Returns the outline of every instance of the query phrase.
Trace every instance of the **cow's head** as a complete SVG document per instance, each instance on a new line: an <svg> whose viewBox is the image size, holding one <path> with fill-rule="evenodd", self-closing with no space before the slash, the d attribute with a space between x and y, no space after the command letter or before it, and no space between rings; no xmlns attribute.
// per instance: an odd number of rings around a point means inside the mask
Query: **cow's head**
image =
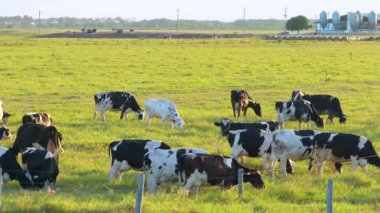
<svg viewBox="0 0 380 213"><path fill-rule="evenodd" d="M324 122L323 118L318 116L318 117L315 118L314 121L317 126L317 127L322 128L324 127Z"/></svg>
<svg viewBox="0 0 380 213"><path fill-rule="evenodd" d="M261 107L260 103L253 101L249 101L248 107L251 107L254 111L257 116L261 117L262 115L261 111Z"/></svg>
<svg viewBox="0 0 380 213"><path fill-rule="evenodd" d="M339 117L339 121L342 125L343 122L343 125L346 121L346 117L343 113L342 116Z"/></svg>
<svg viewBox="0 0 380 213"><path fill-rule="evenodd" d="M8 120L11 115L10 113L5 112L4 111L2 120L4 125L7 125L8 124Z"/></svg>
<svg viewBox="0 0 380 213"><path fill-rule="evenodd" d="M7 128L3 126L4 127L0 127L0 140L3 139L11 139L12 137L12 135L8 128Z"/></svg>
<svg viewBox="0 0 380 213"><path fill-rule="evenodd" d="M231 121L229 119L225 118L224 118L219 121L220 122L215 122L214 124L215 126L219 126L221 129L221 135L223 136L227 136L229 133Z"/></svg>
<svg viewBox="0 0 380 213"><path fill-rule="evenodd" d="M256 188L261 189L265 188L265 185L261 177L261 176L260 172L256 169L250 169L243 174L243 178L244 182L249 182Z"/></svg>
<svg viewBox="0 0 380 213"><path fill-rule="evenodd" d="M144 116L144 111L143 110L140 110L136 111L136 116L138 120L143 120Z"/></svg>
<svg viewBox="0 0 380 213"><path fill-rule="evenodd" d="M178 118L177 118L173 120L173 123L177 125L178 127L182 129L184 125L184 121L182 119Z"/></svg>

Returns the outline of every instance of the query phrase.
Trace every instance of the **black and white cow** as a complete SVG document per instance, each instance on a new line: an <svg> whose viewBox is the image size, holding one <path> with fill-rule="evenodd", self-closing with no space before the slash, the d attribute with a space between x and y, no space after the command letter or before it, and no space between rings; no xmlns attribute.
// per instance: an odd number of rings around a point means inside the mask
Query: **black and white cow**
<svg viewBox="0 0 380 213"><path fill-rule="evenodd" d="M265 188L265 185L258 170L245 167L240 164L234 159L218 155L202 154L192 154L184 154L179 160L178 168L180 176L179 179L183 189L187 194L189 189L203 185L208 184L214 185L218 185L222 187L222 189L229 188L238 184L238 169L243 169L243 182L249 182L256 188Z"/></svg>
<svg viewBox="0 0 380 213"><path fill-rule="evenodd" d="M5 139L11 139L12 137L12 135L9 129L3 126L1 127L0 128L0 140Z"/></svg>
<svg viewBox="0 0 380 213"><path fill-rule="evenodd" d="M102 120L105 121L105 112L108 111L121 111L120 119L122 120L123 118L127 113L132 111L136 113L137 119L142 120L144 116L144 112L143 111L140 107L135 97L132 93L124 92L103 92L94 95L95 103L95 108L94 119L95 121L98 116L100 111Z"/></svg>
<svg viewBox="0 0 380 213"><path fill-rule="evenodd" d="M145 154L144 159L144 169L146 170L147 182L147 189L149 193L154 193L159 185L164 182L173 181L178 181L178 161L180 157L184 154L190 153L209 154L206 150L201 149L189 148L180 148L178 149L156 149L149 152Z"/></svg>
<svg viewBox="0 0 380 213"><path fill-rule="evenodd" d="M303 121L307 122L309 130L311 128L310 125L310 121L314 121L318 128L319 127L324 127L324 123L322 119L309 101L302 100L298 100L296 101L280 101L275 103L275 107L277 112L278 120L280 129L283 129L285 121L291 120L295 120L299 122L299 128L301 128L301 122Z"/></svg>
<svg viewBox="0 0 380 213"><path fill-rule="evenodd" d="M261 112L261 108L260 103L256 102L248 95L247 91L243 90L231 90L231 102L234 115L235 118L236 116L236 110L237 112L237 117L240 117L240 111L243 111L245 117L248 108L252 108L257 116L261 117L262 116Z"/></svg>
<svg viewBox="0 0 380 213"><path fill-rule="evenodd" d="M150 127L151 120L154 116L155 117L161 118L162 124L164 127L166 119L170 119L172 121L171 128L174 128L174 124L176 124L179 128L183 128L184 124L184 122L180 117L177 109L175 104L172 101L163 99L146 99L144 103L145 103L145 107L147 122Z"/></svg>
<svg viewBox="0 0 380 213"><path fill-rule="evenodd" d="M364 169L366 168L366 165L371 164L379 168L380 168L380 159L377 154L370 140L364 136L360 136L352 134L338 133L322 133L314 136L313 141L315 144L315 153L314 160L319 174L322 175L322 166L325 161L338 162L351 161L351 167L353 171L359 166Z"/></svg>
<svg viewBox="0 0 380 213"><path fill-rule="evenodd" d="M300 91L293 91L292 94L292 100L306 100L311 102L318 114L324 115L328 115L328 121L333 122L333 117L338 117L340 123L345 123L346 121L346 117L343 113L340 103L339 99L337 97L329 95L312 95L304 94L304 92Z"/></svg>
<svg viewBox="0 0 380 213"><path fill-rule="evenodd" d="M22 169L20 165L17 161L16 156L12 151L7 148L3 147L0 147L0 163L2 170L2 180L5 184L13 180L18 180L21 187L25 189L32 189L33 187L31 176L28 171L22 170Z"/></svg>
<svg viewBox="0 0 380 213"><path fill-rule="evenodd" d="M57 177L59 173L59 170L57 162L55 158L51 152L44 150L39 150L35 148L29 148L22 152L22 158L23 162L26 162L26 169L30 174L32 179L33 185L36 189L42 189L51 192L55 193L55 185Z"/></svg>
<svg viewBox="0 0 380 213"><path fill-rule="evenodd" d="M53 121L51 116L49 114L45 113L36 113L33 112L25 114L22 118L22 123L24 124L31 123L40 124L45 126L49 126L53 125Z"/></svg>
<svg viewBox="0 0 380 213"><path fill-rule="evenodd" d="M58 132L57 128L53 126L46 126L38 124L32 123L28 123L19 127L15 141L11 149L16 153L25 151L29 147L34 147L41 150L46 150L51 152L55 157L58 161L59 154L64 152L61 142L62 142L62 136L60 132Z"/></svg>
<svg viewBox="0 0 380 213"><path fill-rule="evenodd" d="M270 121L251 123L236 123L226 118L224 118L219 121L214 123L215 126L219 126L221 129L221 134L222 136L226 136L230 130L247 129L257 128L260 129L268 131L273 131L277 129L278 129L279 123L276 121Z"/></svg>
<svg viewBox="0 0 380 213"><path fill-rule="evenodd" d="M3 112L2 119L1 117L3 124L4 125L8 125L9 117L11 117L11 114L7 112Z"/></svg>
<svg viewBox="0 0 380 213"><path fill-rule="evenodd" d="M111 160L111 167L107 178L111 181L115 179L121 180L123 172L127 171L131 169L139 171L144 171L143 163L144 155L148 152L157 149L170 149L170 146L161 141L151 140L121 140L117 141L114 141L109 144L108 150L110 154Z"/></svg>
<svg viewBox="0 0 380 213"><path fill-rule="evenodd" d="M320 131L310 130L277 130L272 132L273 136L273 141L271 145L271 154L269 166L271 175L274 176L274 172L276 161L280 159L281 169L285 176L287 176L287 160L290 159L298 161L299 160L311 159L313 154L314 144L309 136L314 136L321 133Z"/></svg>

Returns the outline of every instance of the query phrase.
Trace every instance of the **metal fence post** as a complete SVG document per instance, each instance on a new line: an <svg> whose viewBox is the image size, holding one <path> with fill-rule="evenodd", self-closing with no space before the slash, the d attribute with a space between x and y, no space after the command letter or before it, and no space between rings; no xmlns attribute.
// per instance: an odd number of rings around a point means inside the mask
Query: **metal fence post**
<svg viewBox="0 0 380 213"><path fill-rule="evenodd" d="M2 167L0 167L0 213L2 212L2 190L3 184L2 171Z"/></svg>
<svg viewBox="0 0 380 213"><path fill-rule="evenodd" d="M135 212L136 213L141 213L142 207L143 192L144 188L144 175L143 173L139 175L138 180L138 187L136 195Z"/></svg>
<svg viewBox="0 0 380 213"><path fill-rule="evenodd" d="M327 192L327 213L333 213L333 182L330 178L328 181Z"/></svg>
<svg viewBox="0 0 380 213"><path fill-rule="evenodd" d="M242 195L243 191L243 169L241 168L242 169L238 169L238 191L239 195Z"/></svg>

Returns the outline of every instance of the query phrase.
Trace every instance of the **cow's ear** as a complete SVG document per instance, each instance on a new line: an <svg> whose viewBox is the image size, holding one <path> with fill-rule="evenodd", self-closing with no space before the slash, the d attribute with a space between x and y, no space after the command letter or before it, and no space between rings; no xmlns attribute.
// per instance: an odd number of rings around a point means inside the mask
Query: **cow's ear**
<svg viewBox="0 0 380 213"><path fill-rule="evenodd" d="M215 122L214 125L216 126L220 126L222 125L218 122Z"/></svg>

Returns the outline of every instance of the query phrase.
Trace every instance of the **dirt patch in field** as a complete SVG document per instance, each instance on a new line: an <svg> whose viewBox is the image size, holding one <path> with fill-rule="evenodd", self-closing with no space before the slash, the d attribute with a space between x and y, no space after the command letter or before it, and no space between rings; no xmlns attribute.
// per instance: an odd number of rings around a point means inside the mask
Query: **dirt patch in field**
<svg viewBox="0 0 380 213"><path fill-rule="evenodd" d="M98 39L103 38L131 38L144 39L148 38L161 39L205 39L228 38L242 38L259 37L255 34L239 34L235 33L231 34L213 34L191 33L139 33L135 32L121 33L89 33L69 32L64 33L56 33L41 35L37 37L42 38L94 38Z"/></svg>

